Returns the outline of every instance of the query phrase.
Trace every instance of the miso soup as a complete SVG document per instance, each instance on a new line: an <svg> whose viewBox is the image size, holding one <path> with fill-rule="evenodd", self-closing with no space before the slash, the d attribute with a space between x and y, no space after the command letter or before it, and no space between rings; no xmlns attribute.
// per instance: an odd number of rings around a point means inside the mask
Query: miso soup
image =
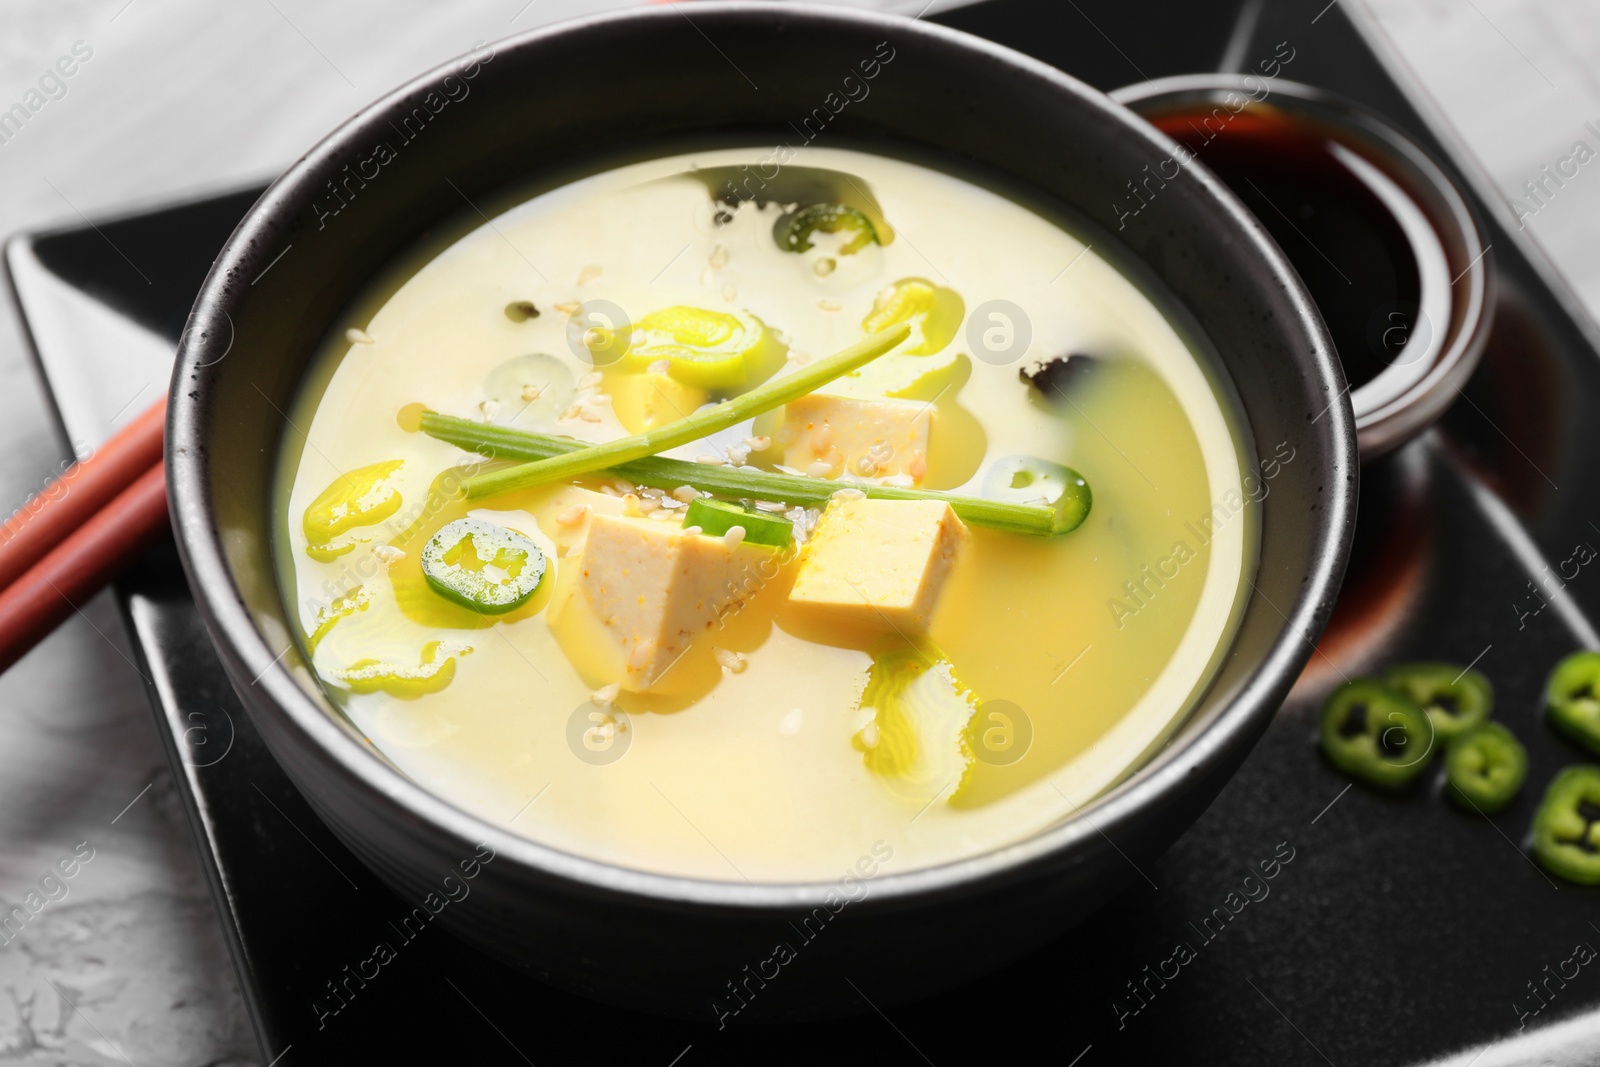
<svg viewBox="0 0 1600 1067"><path fill-rule="evenodd" d="M560 850L644 871L748 882L831 880L869 854L894 874L992 851L1062 821L1133 770L1183 721L1230 642L1254 548L1246 470L1227 393L1179 311L1096 233L949 172L856 150L809 148L795 165L754 167L763 150L712 150L630 165L496 207L395 265L331 332L295 411L280 466L278 565L307 658L329 697L405 775L470 812ZM871 337L893 339L888 351L778 404L758 403ZM569 473L591 446L643 435L644 456ZM735 418L731 426L660 450L685 418Z"/></svg>

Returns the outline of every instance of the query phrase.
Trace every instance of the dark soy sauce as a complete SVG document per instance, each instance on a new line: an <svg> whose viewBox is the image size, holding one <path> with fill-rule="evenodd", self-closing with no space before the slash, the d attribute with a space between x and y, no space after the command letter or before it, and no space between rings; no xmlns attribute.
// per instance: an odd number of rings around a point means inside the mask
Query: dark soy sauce
<svg viewBox="0 0 1600 1067"><path fill-rule="evenodd" d="M1189 149L1221 178L1268 230L1302 278L1328 326L1352 389L1361 387L1397 361L1408 341L1423 342L1416 318L1422 299L1422 274L1411 242L1392 205L1397 190L1388 182L1389 203L1379 195L1371 175L1350 162L1351 151L1307 118L1287 116L1270 108L1248 108L1236 114L1207 104L1200 108L1158 112L1146 119ZM1422 215L1413 202L1409 211Z"/></svg>

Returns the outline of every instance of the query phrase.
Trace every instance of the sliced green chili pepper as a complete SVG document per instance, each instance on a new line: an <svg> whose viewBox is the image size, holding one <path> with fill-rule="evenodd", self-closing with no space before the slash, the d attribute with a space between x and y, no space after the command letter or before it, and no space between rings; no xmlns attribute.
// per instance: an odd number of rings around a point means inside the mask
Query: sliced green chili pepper
<svg viewBox="0 0 1600 1067"><path fill-rule="evenodd" d="M1533 853L1549 871L1571 881L1587 885L1600 884L1600 768L1588 764L1564 768L1550 784L1533 821Z"/></svg>
<svg viewBox="0 0 1600 1067"><path fill-rule="evenodd" d="M703 534L720 537L737 525L745 530L744 540L749 543L778 547L787 547L793 541L793 524L781 515L765 512L736 503L703 498L691 501L684 523L685 527L698 526Z"/></svg>
<svg viewBox="0 0 1600 1067"><path fill-rule="evenodd" d="M1321 744L1328 759L1339 769L1379 786L1397 788L1412 780L1427 764L1434 748L1434 732L1427 714L1407 697L1374 679L1355 679L1337 688L1323 705L1320 723Z"/></svg>
<svg viewBox="0 0 1600 1067"><path fill-rule="evenodd" d="M1488 719L1493 708L1493 689L1487 678L1479 672L1448 663L1425 662L1398 665L1382 676L1385 683L1408 697L1427 712L1439 740L1445 743L1466 730Z"/></svg>
<svg viewBox="0 0 1600 1067"><path fill-rule="evenodd" d="M1555 728L1573 740L1600 754L1600 652L1581 651L1568 656L1558 663L1547 681L1545 699L1549 720Z"/></svg>
<svg viewBox="0 0 1600 1067"><path fill-rule="evenodd" d="M1449 744L1446 754L1446 776L1452 798L1485 813L1499 811L1507 805L1523 785L1527 771L1527 752L1511 732L1498 723L1485 722L1460 731Z"/></svg>
<svg viewBox="0 0 1600 1067"><path fill-rule="evenodd" d="M787 252L802 253L812 249L811 235L817 232L833 233L848 232L855 235L837 250L840 255L854 254L870 244L880 243L875 227L865 214L854 208L839 204L813 204L786 218L780 218L775 226L774 237L780 249Z"/></svg>
<svg viewBox="0 0 1600 1067"><path fill-rule="evenodd" d="M1049 506L1057 515L1056 532L1068 532L1081 524L1092 509L1092 493L1086 480L1072 468L1047 460L1021 455L1002 458L991 465L984 478L984 497L1004 502Z"/></svg>
<svg viewBox="0 0 1600 1067"><path fill-rule="evenodd" d="M483 520L468 517L448 523L429 539L421 553L421 568L430 587L442 597L473 610L489 614L506 613L524 604L539 587L547 568L546 558L537 544L520 533Z"/></svg>

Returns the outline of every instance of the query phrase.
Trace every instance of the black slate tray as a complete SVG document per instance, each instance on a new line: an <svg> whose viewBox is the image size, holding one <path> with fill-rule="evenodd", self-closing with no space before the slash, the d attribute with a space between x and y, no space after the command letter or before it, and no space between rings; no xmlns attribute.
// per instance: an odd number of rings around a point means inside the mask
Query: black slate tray
<svg viewBox="0 0 1600 1067"><path fill-rule="evenodd" d="M1544 727L1537 704L1545 670L1574 646L1599 647L1600 576L1575 563L1577 545L1600 544L1596 421L1585 417L1600 401L1597 331L1536 251L1510 228L1487 183L1458 161L1455 176L1479 191L1501 285L1494 338L1468 393L1437 429L1363 474L1359 543L1334 623L1290 701L1236 778L1187 835L1088 924L988 978L920 1003L879 1011L865 998L860 1018L811 1026L718 1027L645 1017L578 999L513 973L433 929L406 943L391 926L410 907L388 892L322 826L271 759L233 695L202 629L170 545L157 549L118 587L266 1063L430 1062L936 1062L1043 1059L1058 1063L1403 1064L1450 1055L1487 1064L1544 1060L1529 1038L1600 1049L1600 976L1548 979L1581 941L1600 945L1596 894L1545 877L1522 849L1536 795L1556 769L1584 757ZM1446 158L1460 160L1355 11L1335 0L1157 0L990 0L939 19L1031 53L1105 89L1166 74L1253 67L1287 41L1295 56L1281 75L1346 93L1383 112ZM111 416L86 383L139 384L121 353L174 343L208 263L259 190L246 190L68 230L13 239L6 262L68 438L94 441ZM1475 662L1497 682L1500 718L1529 744L1530 788L1493 820L1452 809L1431 779L1399 799L1352 787L1319 759L1313 743L1315 702L1339 677L1414 656ZM398 958L365 984L349 972L382 940L398 945ZM1273 858L1283 864L1269 882L1245 880ZM994 923L1029 923L1029 914L995 914ZM1600 1062L1595 1051L1566 1062Z"/></svg>

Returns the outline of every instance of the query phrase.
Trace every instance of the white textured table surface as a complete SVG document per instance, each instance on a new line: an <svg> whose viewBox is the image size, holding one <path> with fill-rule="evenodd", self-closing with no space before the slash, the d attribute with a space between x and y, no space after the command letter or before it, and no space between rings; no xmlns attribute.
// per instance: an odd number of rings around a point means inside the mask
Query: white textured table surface
<svg viewBox="0 0 1600 1067"><path fill-rule="evenodd" d="M21 902L73 850L93 857L69 879L46 884L55 897L8 943L0 933L0 1063L188 1065L254 1062L254 1045L190 841L113 606L103 596L0 680L0 913ZM561 0L318 4L304 0L4 0L0 10L0 110L19 100L77 42L92 54L10 142L0 145L0 235L115 209L268 178L358 106L413 73L484 40L577 13L625 4ZM1371 0L1384 26L1504 195L1520 199L1526 224L1596 312L1600 310L1600 165L1565 164L1570 177L1551 181L1541 168L1560 171L1580 139L1600 152L1600 5L1593 0ZM61 455L12 307L0 303L0 511L10 512L54 471ZM861 3L916 12L921 2ZM1536 200L1525 183L1543 183Z"/></svg>

